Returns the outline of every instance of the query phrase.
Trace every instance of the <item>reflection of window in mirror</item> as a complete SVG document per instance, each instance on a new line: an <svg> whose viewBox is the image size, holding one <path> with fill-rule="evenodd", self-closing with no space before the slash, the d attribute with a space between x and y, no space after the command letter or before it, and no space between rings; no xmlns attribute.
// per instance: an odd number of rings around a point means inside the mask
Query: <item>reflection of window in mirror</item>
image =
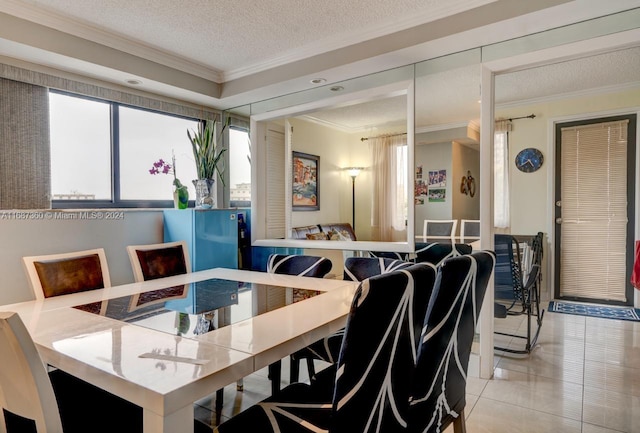
<svg viewBox="0 0 640 433"><path fill-rule="evenodd" d="M251 148L248 131L245 129L241 129L233 127L229 129L229 175L230 207L249 207L251 202Z"/></svg>

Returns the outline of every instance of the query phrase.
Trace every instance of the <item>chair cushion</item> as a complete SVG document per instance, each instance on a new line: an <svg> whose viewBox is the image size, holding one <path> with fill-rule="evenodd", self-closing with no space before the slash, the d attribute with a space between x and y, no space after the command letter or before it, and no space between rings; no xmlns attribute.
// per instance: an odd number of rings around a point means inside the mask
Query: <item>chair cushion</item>
<svg viewBox="0 0 640 433"><path fill-rule="evenodd" d="M165 277L184 274L187 273L184 254L182 246L179 245L171 247L149 250L137 250L136 252L142 271L145 280L150 280Z"/></svg>
<svg viewBox="0 0 640 433"><path fill-rule="evenodd" d="M43 291L45 298L62 295L97 289L104 288L103 278L99 256L96 254L88 256L48 261L34 262L35 268L42 286Z"/></svg>

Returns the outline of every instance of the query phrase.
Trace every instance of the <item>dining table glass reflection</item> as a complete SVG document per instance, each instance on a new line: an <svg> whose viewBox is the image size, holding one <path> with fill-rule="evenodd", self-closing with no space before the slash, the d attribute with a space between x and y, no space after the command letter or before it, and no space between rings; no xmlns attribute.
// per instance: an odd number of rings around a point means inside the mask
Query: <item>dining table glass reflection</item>
<svg viewBox="0 0 640 433"><path fill-rule="evenodd" d="M221 327L230 325L320 294L320 291L214 278L196 282L171 286L150 291L76 306L74 308L158 331L189 338L215 330Z"/></svg>

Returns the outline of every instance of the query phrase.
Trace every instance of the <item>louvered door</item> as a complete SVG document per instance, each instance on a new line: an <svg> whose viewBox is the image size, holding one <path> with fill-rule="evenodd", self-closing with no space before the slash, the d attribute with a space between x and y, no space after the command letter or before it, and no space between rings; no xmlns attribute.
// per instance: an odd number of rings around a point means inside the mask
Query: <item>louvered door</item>
<svg viewBox="0 0 640 433"><path fill-rule="evenodd" d="M633 233L635 142L628 137L635 137L635 115L593 121L560 125L556 127L557 143L556 228L556 297L628 304L633 301L630 290L629 280Z"/></svg>
<svg viewBox="0 0 640 433"><path fill-rule="evenodd" d="M266 165L269 181L266 186L266 238L271 239L278 239L285 238L285 219L286 211L285 190L286 156L286 152L284 128L275 124L269 124L267 129L266 138L266 145L267 149L266 156L267 161Z"/></svg>

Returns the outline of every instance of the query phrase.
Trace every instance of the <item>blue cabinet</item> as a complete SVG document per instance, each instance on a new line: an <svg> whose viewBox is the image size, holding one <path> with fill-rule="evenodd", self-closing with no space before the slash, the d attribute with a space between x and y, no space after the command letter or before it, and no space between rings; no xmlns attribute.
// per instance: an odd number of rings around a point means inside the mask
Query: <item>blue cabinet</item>
<svg viewBox="0 0 640 433"><path fill-rule="evenodd" d="M249 222L250 209L195 209L191 208L183 210L173 209L165 210L163 215L164 227L164 242L183 240L187 243L193 271L208 269L217 267L250 269L251 265Z"/></svg>

